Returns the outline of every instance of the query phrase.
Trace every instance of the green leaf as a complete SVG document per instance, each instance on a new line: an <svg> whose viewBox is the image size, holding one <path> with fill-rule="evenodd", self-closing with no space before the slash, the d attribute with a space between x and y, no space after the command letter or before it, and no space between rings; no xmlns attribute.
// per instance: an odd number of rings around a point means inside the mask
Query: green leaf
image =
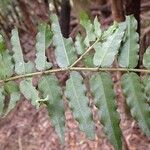
<svg viewBox="0 0 150 150"><path fill-rule="evenodd" d="M12 61L12 57L9 53L8 51L4 51L0 53L0 79L5 79L11 77L13 74L14 65Z"/></svg>
<svg viewBox="0 0 150 150"><path fill-rule="evenodd" d="M53 65L45 60L47 60L46 55L45 53L47 48L48 48L51 43L52 39L52 34L50 28L48 24L43 24L45 23L41 24L38 27L38 32L36 38L36 49L37 53L36 54L36 58L35 62L36 64L36 68L40 71L47 70L45 69L50 69L52 66Z"/></svg>
<svg viewBox="0 0 150 150"><path fill-rule="evenodd" d="M95 41L96 37L93 24L92 23L87 14L83 13L82 14L80 18L80 24L84 27L86 32L86 36L84 42L87 47L91 46L90 45L90 42ZM97 29L97 24L95 26Z"/></svg>
<svg viewBox="0 0 150 150"><path fill-rule="evenodd" d="M39 95L39 93L36 89L32 84L32 79L31 78L29 79L30 78L26 79L20 82L20 90L25 97L26 99L31 100L32 105L36 106L37 108L38 106L38 101L40 100Z"/></svg>
<svg viewBox="0 0 150 150"><path fill-rule="evenodd" d="M3 114L4 106L5 95L4 97L4 88L2 87L0 87L0 118Z"/></svg>
<svg viewBox="0 0 150 150"><path fill-rule="evenodd" d="M76 54L75 53L75 49L73 45L73 42L71 38L65 39L62 35L58 19L56 15L52 15L51 17L52 25L52 30L54 35L53 38L53 43L56 48L55 50L56 60L58 64L59 67L67 67L71 65L77 58Z"/></svg>
<svg viewBox="0 0 150 150"><path fill-rule="evenodd" d="M90 52L90 53L86 55L83 59L83 61L86 67L95 67L95 65L93 63L94 52Z"/></svg>
<svg viewBox="0 0 150 150"><path fill-rule="evenodd" d="M94 75L93 75L91 79L90 80L90 84L91 90L93 94L94 98L94 100L99 111L102 125L103 123L104 129L104 130L110 141L114 146L116 150L118 150L122 149L122 137L121 130L119 126L119 121L120 123L118 111L116 111L117 107L116 108L115 94L113 88L113 83L111 77L108 73L98 73Z"/></svg>
<svg viewBox="0 0 150 150"><path fill-rule="evenodd" d="M86 51L87 47L84 43L84 38L80 35L82 34L79 34L76 36L75 47L78 55L81 55ZM91 52L87 54L86 54L83 59L83 61L86 67L94 67L93 61L94 53L95 52Z"/></svg>
<svg viewBox="0 0 150 150"><path fill-rule="evenodd" d="M94 65L96 66L103 67L107 67L111 66L118 52L118 50L120 46L122 39L123 38L126 27L126 26L125 22L118 24L118 27L114 33L108 37L106 41L103 43L99 42L94 45L94 48L96 52L95 53L93 60Z"/></svg>
<svg viewBox="0 0 150 150"><path fill-rule="evenodd" d="M75 118L79 123L79 126L80 130L84 131L89 138L94 138L94 128L93 119L91 117L91 111L89 107L88 106L88 98L86 96L86 88L84 84L83 83L83 79L79 73L77 72L71 72L70 77L67 81L66 83L66 87L65 94L67 98L69 101L69 105L71 108L73 112L73 114Z"/></svg>
<svg viewBox="0 0 150 150"><path fill-rule="evenodd" d="M10 82L6 82L4 85L5 95L10 97L10 99L8 105L8 106L5 110L5 115L16 106L17 101L19 101L20 97L20 92L19 87L16 82L12 81L8 81Z"/></svg>
<svg viewBox="0 0 150 150"><path fill-rule="evenodd" d="M98 20L97 15L94 20L94 32L96 36L97 37L101 37L102 33L100 26L100 24Z"/></svg>
<svg viewBox="0 0 150 150"><path fill-rule="evenodd" d="M106 40L107 38L113 34L118 27L118 23L114 22L113 25L110 26L107 30L103 32L102 36L102 40Z"/></svg>
<svg viewBox="0 0 150 150"><path fill-rule="evenodd" d="M148 102L150 102L150 76L148 75L146 75L143 80L144 90L145 93L147 98Z"/></svg>
<svg viewBox="0 0 150 150"><path fill-rule="evenodd" d="M10 81L8 82L7 82L4 84L4 88L7 93L10 94L16 92L20 91L19 90L19 86L18 88L17 82L16 84L14 81Z"/></svg>
<svg viewBox="0 0 150 150"><path fill-rule="evenodd" d="M10 100L7 110L8 111L4 114L6 114L12 110L16 105L17 101L21 100L20 99L20 92L14 92L10 94Z"/></svg>
<svg viewBox="0 0 150 150"><path fill-rule="evenodd" d="M123 44L120 49L120 54L118 59L119 63L120 66L122 67L135 68L137 66L139 57L138 55L139 47L138 40L139 42L139 36L137 32L136 33L137 27L137 22L133 15L129 15L131 16L127 16L126 19L127 28L125 36L126 36L125 42Z"/></svg>
<svg viewBox="0 0 150 150"><path fill-rule="evenodd" d="M143 60L143 64L145 68L150 69L150 45L146 50L145 54L144 52Z"/></svg>
<svg viewBox="0 0 150 150"><path fill-rule="evenodd" d="M12 31L12 35L11 39L12 49L14 53L13 58L14 56L15 66L15 72L20 75L22 74L29 73L33 72L33 63L31 62L25 63L24 61L22 49L20 43L19 34L18 36L18 31L17 29L13 29Z"/></svg>
<svg viewBox="0 0 150 150"><path fill-rule="evenodd" d="M62 92L58 82L58 79L53 75L46 75L48 76L43 76L40 81L38 85L39 90L43 93L43 97L48 97L48 101L46 102L47 106L47 109L49 113L51 120L62 142L64 141L64 134L65 120L64 107L62 97Z"/></svg>
<svg viewBox="0 0 150 150"><path fill-rule="evenodd" d="M78 55L82 55L85 51L87 47L86 46L84 43L84 38L80 35L82 34L79 34L76 36L75 47Z"/></svg>
<svg viewBox="0 0 150 150"><path fill-rule="evenodd" d="M5 45L4 39L2 35L0 35L0 53L4 52L6 49L6 43Z"/></svg>
<svg viewBox="0 0 150 150"><path fill-rule="evenodd" d="M123 91L126 97L127 105L129 106L130 110L132 116L137 120L140 127L147 136L150 136L150 108L148 104L147 105L146 96L144 93L144 88L142 84L141 85L140 77L135 73L127 73L122 76L122 85Z"/></svg>
<svg viewBox="0 0 150 150"><path fill-rule="evenodd" d="M4 16L4 14L7 15L9 11L10 6L11 6L12 1L10 0L1 0L0 3L0 14L1 12Z"/></svg>

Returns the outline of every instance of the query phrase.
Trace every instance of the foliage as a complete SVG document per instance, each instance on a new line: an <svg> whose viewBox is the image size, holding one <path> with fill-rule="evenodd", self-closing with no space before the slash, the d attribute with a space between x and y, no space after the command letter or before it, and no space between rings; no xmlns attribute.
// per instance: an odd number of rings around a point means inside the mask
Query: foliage
<svg viewBox="0 0 150 150"><path fill-rule="evenodd" d="M17 101L20 100L20 95L22 95L34 105L38 109L43 103L46 104L52 123L62 142L64 141L65 117L65 112L64 99L68 101L74 117L78 121L80 130L84 131L89 138L93 139L95 134L95 125L92 116L92 109L89 103L89 98L87 93L91 90L95 106L98 108L100 122L102 123L104 131L110 141L117 150L122 149L122 134L119 125L120 121L115 98L115 94L113 90L113 82L108 71L122 71L127 72L122 77L122 88L129 108L132 116L138 123L143 132L148 136L150 135L150 108L148 104L150 95L149 92L150 86L148 73L143 81L135 72L141 72L150 73L150 70L142 69L134 69L138 63L138 52L139 48L138 39L139 37L136 31L137 27L137 23L133 16L127 16L125 22L121 23L115 23L103 32L96 17L93 23L84 13L80 22L85 31L86 35L78 34L74 43L71 38L66 39L62 36L58 19L56 15L52 15L50 19L52 23L51 27L47 24L42 23L38 25L38 32L36 38L36 57L35 62L25 62L23 51L21 47L17 28L13 28L11 40L13 55L6 48L3 39L0 38L0 101L0 112L2 117L15 107ZM46 49L50 46L54 46L56 61L59 67L54 69L52 63L47 60L46 53ZM58 72L68 73L69 77L64 85L59 84L59 80L54 73ZM149 47L144 55L143 64L145 68L150 68L149 62L150 58ZM35 75L41 75L37 88L32 82ZM111 68L114 60L118 60L119 65L125 68ZM104 71L104 72L93 74L92 77L84 73L84 71ZM90 77L89 84L90 88L88 89L83 76ZM5 106L5 101L7 97L9 100L8 107ZM14 82L19 78L19 82ZM144 83L145 89L143 86Z"/></svg>
<svg viewBox="0 0 150 150"><path fill-rule="evenodd" d="M150 76L148 75L146 75L143 80L144 90L146 91L144 91L146 95L147 99L147 101L150 101L150 91L149 93L150 89Z"/></svg>
<svg viewBox="0 0 150 150"><path fill-rule="evenodd" d="M69 100L69 105L71 109L72 107L74 117L79 123L79 125L80 129L86 133L88 137L94 138L94 125L91 116L91 111L89 107L88 106L88 99L86 95L86 89L84 84L83 83L83 79L79 73L77 72L72 72L71 74L70 72L70 77L68 81L66 83L66 89L65 94L68 100Z"/></svg>
<svg viewBox="0 0 150 150"><path fill-rule="evenodd" d="M103 67L107 67L111 66L111 65L113 62L120 46L122 39L124 35L124 32L126 28L126 23L120 23L112 35L109 36L103 43L99 42L95 44L94 48L96 52L95 53L93 61L95 65L96 66Z"/></svg>
<svg viewBox="0 0 150 150"><path fill-rule="evenodd" d="M98 108L102 124L104 125L104 130L107 135L109 139L116 149L117 150L119 150L122 146L121 135L121 131L119 127L119 115L116 110L117 109L115 99L115 94L113 90L113 83L111 77L108 73L97 73L91 77L90 82L91 89L93 94L95 103Z"/></svg>
<svg viewBox="0 0 150 150"><path fill-rule="evenodd" d="M0 55L0 69L1 67L0 72L0 79L4 79L8 77L11 77L13 75L13 71L14 65L12 62L12 57L7 50L5 50L1 52Z"/></svg>
<svg viewBox="0 0 150 150"><path fill-rule="evenodd" d="M3 114L4 106L4 101L5 97L3 93L4 92L4 88L2 86L0 89L0 111L1 115L0 116L4 115Z"/></svg>
<svg viewBox="0 0 150 150"><path fill-rule="evenodd" d="M27 64L24 60L24 57L22 51L21 44L20 46L20 41L18 33L18 30L17 29L13 29L12 31L12 35L11 39L12 47L13 47L12 49L14 53L13 57L15 62L15 72L19 75L31 72L33 71L33 66L32 62L27 62Z"/></svg>
<svg viewBox="0 0 150 150"><path fill-rule="evenodd" d="M48 111L53 124L55 127L58 134L62 141L64 141L64 137L63 139L64 133L64 126L65 122L64 111L64 107L62 97L62 91L59 85L58 79L53 75L46 75L48 76L43 76L39 82L38 87L40 92L41 90L43 97L43 98L47 98L46 102Z"/></svg>
<svg viewBox="0 0 150 150"><path fill-rule="evenodd" d="M36 55L36 59L35 61L37 70L41 71L43 70L50 69L52 65L52 64L46 61L47 57L46 59L45 51L46 53L45 49L47 49L51 43L52 38L52 34L50 28L50 26L46 24L40 24L38 27L38 32L36 38L36 51L37 51Z"/></svg>
<svg viewBox="0 0 150 150"><path fill-rule="evenodd" d="M31 100L31 103L35 106L37 107L38 105L37 104L39 99L40 101L39 94L39 93L32 84L32 79L31 78L27 79L29 78L26 79L21 81L20 84L20 89L21 93L25 96L26 99Z"/></svg>
<svg viewBox="0 0 150 150"><path fill-rule="evenodd" d="M143 64L145 68L149 69L150 67L150 56L149 58L150 54L150 45L146 50L146 51L143 58Z"/></svg>
<svg viewBox="0 0 150 150"><path fill-rule="evenodd" d="M9 104L6 110L5 109L5 114L6 114L11 110L12 110L15 105L16 105L17 101L19 101L20 97L20 94L19 87L16 82L12 81L10 81L5 84L4 85L5 94L8 96L10 96L10 99Z"/></svg>
<svg viewBox="0 0 150 150"><path fill-rule="evenodd" d="M119 63L119 64L121 67L134 68L136 67L138 62L138 59L139 55L138 57L139 46L138 42L139 40L139 36L137 32L136 34L137 26L137 22L133 15L129 16L127 16L126 19L127 29L125 34L125 38L121 47L120 46L121 51L118 59Z"/></svg>
<svg viewBox="0 0 150 150"><path fill-rule="evenodd" d="M64 38L61 33L61 29L60 28L58 19L56 15L52 15L54 16L51 16L52 24L52 30L54 34L53 39L54 46L56 47L55 52L57 62L60 68L61 67L67 67L71 65L76 59L77 57L75 53L75 49L73 45L72 39L71 38L67 39Z"/></svg>
<svg viewBox="0 0 150 150"><path fill-rule="evenodd" d="M150 136L150 108L148 104L147 103L145 93L142 91L144 91L144 87L143 86L140 82L140 78L137 74L133 73L127 73L122 76L122 82L123 90L127 98L126 99L126 100L131 112L131 115L138 121L139 125L143 131L146 135Z"/></svg>

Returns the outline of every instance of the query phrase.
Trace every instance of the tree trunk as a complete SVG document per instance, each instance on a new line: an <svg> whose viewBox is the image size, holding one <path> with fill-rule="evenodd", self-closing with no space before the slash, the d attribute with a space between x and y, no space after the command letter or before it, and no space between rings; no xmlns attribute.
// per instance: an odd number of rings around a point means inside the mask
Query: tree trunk
<svg viewBox="0 0 150 150"><path fill-rule="evenodd" d="M111 4L112 13L113 17L116 22L121 22L125 21L125 17L124 13L122 0L110 0Z"/></svg>
<svg viewBox="0 0 150 150"><path fill-rule="evenodd" d="M60 17L60 24L62 33L65 38L68 38L69 37L69 33L70 21L70 14L71 8L69 0L62 0L61 8Z"/></svg>

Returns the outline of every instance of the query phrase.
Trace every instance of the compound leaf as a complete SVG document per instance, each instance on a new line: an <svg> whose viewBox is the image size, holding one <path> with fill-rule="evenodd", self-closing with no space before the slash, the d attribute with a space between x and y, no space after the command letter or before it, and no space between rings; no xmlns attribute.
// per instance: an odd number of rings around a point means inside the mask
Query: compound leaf
<svg viewBox="0 0 150 150"><path fill-rule="evenodd" d="M102 31L100 27L101 26L98 20L97 15L94 20L94 31L97 38L101 37L102 33Z"/></svg>
<svg viewBox="0 0 150 150"><path fill-rule="evenodd" d="M119 64L121 67L134 68L137 66L139 57L138 55L139 47L138 40L139 42L139 36L137 32L136 33L137 27L137 22L133 15L129 15L131 16L127 16L126 19L127 29L125 34L126 38L124 43L123 44L120 49L120 54L118 59L119 63Z"/></svg>
<svg viewBox="0 0 150 150"><path fill-rule="evenodd" d="M61 31L59 23L58 18L56 15L52 15L51 19L52 21L52 30L54 35L53 38L53 43L56 48L55 49L56 60L58 64L59 67L67 67L71 65L77 58L76 53L75 55L75 50L72 39L70 38L67 39L63 37Z"/></svg>
<svg viewBox="0 0 150 150"><path fill-rule="evenodd" d="M19 88L17 84L13 81L8 81L10 82L6 82L4 85L4 88L7 93L9 94L14 92L18 92L19 90Z"/></svg>
<svg viewBox="0 0 150 150"><path fill-rule="evenodd" d="M87 67L95 67L95 65L93 63L94 52L91 52L89 53L84 57L83 58L84 65Z"/></svg>
<svg viewBox="0 0 150 150"><path fill-rule="evenodd" d="M15 72L20 75L23 74L33 72L33 63L30 62L30 61L26 63L24 61L22 49L20 43L19 34L18 36L18 31L16 28L12 30L12 35L11 39L12 49L14 53L13 57L15 62Z"/></svg>
<svg viewBox="0 0 150 150"><path fill-rule="evenodd" d="M110 141L114 146L116 150L120 150L122 146L122 142L121 137L122 137L121 130L119 126L119 121L120 123L118 111L116 111L117 107L116 108L115 94L113 90L113 83L111 77L108 73L98 73L94 75L93 75L91 79L90 80L90 84L91 90L93 94L96 105L99 110L100 117L101 119L101 123L102 123L104 127L104 131L108 137L108 138Z"/></svg>
<svg viewBox="0 0 150 150"><path fill-rule="evenodd" d="M65 122L64 107L62 98L62 94L61 89L59 85L58 80L54 75L46 75L48 76L43 76L40 81L38 85L39 90L43 93L43 97L47 97L49 99L46 102L48 111L53 124L56 130L56 131L61 139L61 141L64 141L64 130Z"/></svg>
<svg viewBox="0 0 150 150"><path fill-rule="evenodd" d="M107 67L111 66L114 60L120 46L122 39L123 38L126 27L126 26L125 22L118 24L118 27L113 34L108 37L104 43L99 42L94 45L94 48L96 52L95 53L93 60L94 65L96 66L103 67Z"/></svg>
<svg viewBox="0 0 150 150"><path fill-rule="evenodd" d="M38 106L38 101L40 101L39 94L39 93L36 89L32 84L32 79L30 78L23 80L20 82L20 90L25 97L26 99L31 100L32 105L36 106L37 108Z"/></svg>
<svg viewBox="0 0 150 150"><path fill-rule="evenodd" d="M91 117L91 111L89 107L88 106L88 99L85 94L86 94L86 88L84 84L83 83L83 79L79 73L77 72L71 72L70 77L67 81L66 86L65 95L69 101L69 106L72 108L73 114L75 118L79 123L79 126L80 130L84 131L88 137L93 138L94 138L94 126L93 121Z"/></svg>
<svg viewBox="0 0 150 150"><path fill-rule="evenodd" d="M16 106L17 101L19 101L20 97L20 93L19 86L14 81L10 81L4 84L4 86L5 94L10 96L10 100L9 101L8 106L5 111L5 115L6 114Z"/></svg>
<svg viewBox="0 0 150 150"><path fill-rule="evenodd" d="M36 49L37 53L36 54L36 58L35 62L36 64L36 68L40 71L48 69L50 69L52 65L51 63L47 62L46 53L45 55L46 50L49 46L52 40L52 34L50 28L48 24L46 24L42 23L44 24L39 24L38 28L38 32L36 38Z"/></svg>
<svg viewBox="0 0 150 150"><path fill-rule="evenodd" d="M90 42L95 41L96 37L94 30L94 27L91 21L88 16L88 15L83 12L80 17L80 24L84 27L86 32L86 36L84 42L87 47L91 46L90 45ZM97 24L95 23L96 24L95 26L97 29Z"/></svg>
<svg viewBox="0 0 150 150"><path fill-rule="evenodd" d="M150 45L146 50L145 54L144 52L143 60L143 64L145 68L150 69Z"/></svg>
<svg viewBox="0 0 150 150"><path fill-rule="evenodd" d="M84 38L80 35L82 34L79 34L76 36L75 47L78 55L80 55L84 53L86 49L86 45L84 43Z"/></svg>
<svg viewBox="0 0 150 150"><path fill-rule="evenodd" d="M138 122L139 125L143 131L147 136L150 136L150 108L148 104L147 105L146 95L144 93L144 88L140 81L140 77L135 73L127 73L122 76L122 85L123 91L126 97L127 105L129 106L131 114Z"/></svg>
<svg viewBox="0 0 150 150"><path fill-rule="evenodd" d="M4 106L5 95L4 97L4 88L2 87L0 87L0 116L4 115L3 114Z"/></svg>
<svg viewBox="0 0 150 150"><path fill-rule="evenodd" d="M0 53L1 53L6 50L6 45L2 36L1 34L0 37Z"/></svg>
<svg viewBox="0 0 150 150"><path fill-rule="evenodd" d="M0 79L5 79L12 76L13 74L14 65L12 61L12 57L7 50L0 53Z"/></svg>
<svg viewBox="0 0 150 150"><path fill-rule="evenodd" d="M16 104L20 99L20 92L14 92L10 94L10 100L9 105L7 109L7 113L8 112L13 109L16 105Z"/></svg>
<svg viewBox="0 0 150 150"><path fill-rule="evenodd" d="M148 101L150 102L150 76L148 75L146 75L143 80L144 90Z"/></svg>
<svg viewBox="0 0 150 150"><path fill-rule="evenodd" d="M102 36L102 40L105 40L114 33L118 26L118 23L114 22L113 25L111 25L108 29L103 32Z"/></svg>

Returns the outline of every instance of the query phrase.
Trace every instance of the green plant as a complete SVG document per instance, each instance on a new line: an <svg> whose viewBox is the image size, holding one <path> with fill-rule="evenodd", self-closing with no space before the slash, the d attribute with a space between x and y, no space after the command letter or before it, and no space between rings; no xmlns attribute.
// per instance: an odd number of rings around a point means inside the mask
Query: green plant
<svg viewBox="0 0 150 150"><path fill-rule="evenodd" d="M64 138L65 117L64 110L63 98L67 99L72 110L74 117L79 123L79 128L86 133L89 138L93 139L95 134L95 128L91 110L88 99L87 94L88 89L85 85L81 72L89 71L94 72L89 81L90 89L93 95L94 102L99 111L99 118L104 127L104 131L116 150L122 149L122 137L121 130L119 126L120 119L117 110L115 94L113 88L113 82L109 72L125 72L122 77L121 82L123 91L126 97L127 104L131 112L131 115L135 118L143 132L148 136L150 136L150 108L148 104L149 100L149 90L150 86L149 77L150 70L144 69L135 69L138 62L138 53L139 49L137 29L137 23L135 19L132 15L126 17L126 21L122 23L115 23L105 31L101 30L99 22L96 17L93 24L84 14L81 18L81 25L85 28L86 36L82 37L79 33L74 44L71 38L67 39L62 36L57 16L52 14L51 19L52 24L51 27L47 24L39 24L38 31L36 38L36 59L34 63L29 61L25 63L17 28L13 29L11 41L13 54L12 54L5 48L3 40L0 40L0 102L1 103L0 108L1 116L9 112L16 104L19 99L21 94L27 99L38 109L41 103L45 103L52 122L62 142ZM52 43L55 48L56 61L59 67L60 68L54 69L52 63L47 61L45 49L51 45ZM56 72L69 73L70 75L65 87L59 86L59 81L55 75ZM150 68L150 60L149 47L143 57L143 64L146 68ZM37 87L32 86L32 78L38 75L41 75ZM116 58L121 68L112 68L111 66ZM142 72L146 74L146 78L142 81L136 72ZM9 103L7 109L4 104L6 96L9 96ZM15 80L21 79L20 83L16 84ZM90 65L94 67L88 67ZM86 67L80 67L84 65Z"/></svg>

